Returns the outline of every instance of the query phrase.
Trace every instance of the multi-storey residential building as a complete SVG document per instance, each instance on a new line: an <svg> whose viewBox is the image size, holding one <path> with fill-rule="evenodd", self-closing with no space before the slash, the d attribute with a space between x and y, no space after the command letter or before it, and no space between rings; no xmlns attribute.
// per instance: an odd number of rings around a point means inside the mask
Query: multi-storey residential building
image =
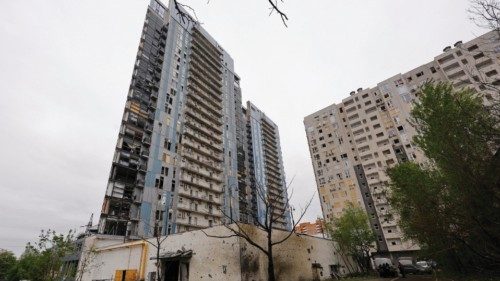
<svg viewBox="0 0 500 281"><path fill-rule="evenodd" d="M379 252L401 252L414 250L419 248L413 242L403 240L401 230L398 226L398 218L392 213L387 198L388 179L384 169L405 161L426 162L421 151L413 145L412 139L416 132L409 121L413 101L418 98L418 88L428 80L451 82L457 88L468 86L484 92L484 102L489 103L499 97L484 84L500 85L499 66L500 47L498 33L491 32L466 43L458 42L453 47L447 47L432 61L403 74L396 75L380 83L375 88L354 90L340 103L331 105L304 118L304 122L323 213L326 220L340 216L348 203L363 207L368 214L371 226L377 236L377 244Z"/></svg>
<svg viewBox="0 0 500 281"><path fill-rule="evenodd" d="M251 193L249 197L253 215L263 224L266 219L266 206L273 204L272 212L276 216L280 217L277 221L276 228L287 229L291 229L291 217L287 195L287 190L282 159L279 133L277 125L251 102L247 102L247 107L244 111L246 116L249 164L248 171L248 176Z"/></svg>
<svg viewBox="0 0 500 281"><path fill-rule="evenodd" d="M296 233L304 234L314 236L321 237L325 237L325 221L322 219L318 219L314 222L305 222L298 224L295 228Z"/></svg>
<svg viewBox="0 0 500 281"><path fill-rule="evenodd" d="M261 143L260 139L248 138L246 134L247 121L241 103L240 79L234 72L234 65L231 57L195 20L173 8L169 9L159 1L152 0L147 11L121 126L99 223L99 233L137 237L146 237L158 234L164 235L208 227L232 220L239 221L241 213L246 216L240 220L248 222L255 216L250 207L251 195L250 174L240 175L240 171L251 172L247 159L248 151L247 139ZM249 195L240 201L242 192ZM280 171L282 172L282 162L278 162Z"/></svg>

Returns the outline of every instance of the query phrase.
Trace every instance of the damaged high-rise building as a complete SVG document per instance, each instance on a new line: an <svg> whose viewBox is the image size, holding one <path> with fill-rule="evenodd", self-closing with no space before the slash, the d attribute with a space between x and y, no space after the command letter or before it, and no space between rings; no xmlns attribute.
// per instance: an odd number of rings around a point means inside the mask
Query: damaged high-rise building
<svg viewBox="0 0 500 281"><path fill-rule="evenodd" d="M291 229L291 217L289 211L289 204L287 196L287 188L285 180L283 164L281 152L279 132L277 125L251 102L247 102L247 106L244 110L246 118L247 138L249 161L248 175L250 182L250 205L252 209L251 213L254 219L258 219L261 224L265 223L268 212L272 212L276 219L276 228L287 229ZM268 208L270 204L274 208Z"/></svg>
<svg viewBox="0 0 500 281"><path fill-rule="evenodd" d="M405 73L396 75L380 83L374 88L354 90L341 102L327 107L305 117L304 123L321 204L324 217L327 221L340 216L349 202L362 207L367 211L371 226L377 237L378 252L385 252L405 254L405 252L419 249L412 241L405 240L398 223L398 218L391 210L387 197L389 179L385 172L387 168L405 161L425 162L425 156L411 141L417 130L410 124L410 114L413 102L418 99L419 87L427 81L447 81L457 88L470 87L482 92L483 101L486 105L498 99L498 92L484 85L500 85L500 48L498 34L495 30L465 43L457 42L453 47L447 47L432 61Z"/></svg>
<svg viewBox="0 0 500 281"><path fill-rule="evenodd" d="M135 237L148 237L157 234L165 235L209 227L234 220L251 223L260 216L259 200L254 196L255 181L264 186L266 191L279 193L283 198L277 205L282 207L286 199L285 181L277 126L266 117L260 118L258 123L250 122L252 114L247 113L258 109L249 103L246 109L242 106L241 98L240 79L234 71L233 59L187 12L168 7L156 0L152 0L147 10L112 165L99 222L99 233ZM290 228L289 210L283 210L282 228Z"/></svg>

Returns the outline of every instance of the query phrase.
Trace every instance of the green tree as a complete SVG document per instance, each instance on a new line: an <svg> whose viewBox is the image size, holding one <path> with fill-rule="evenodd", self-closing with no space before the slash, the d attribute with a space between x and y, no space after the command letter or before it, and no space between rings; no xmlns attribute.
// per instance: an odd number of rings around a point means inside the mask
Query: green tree
<svg viewBox="0 0 500 281"><path fill-rule="evenodd" d="M58 280L61 274L62 258L73 251L74 245L74 235L73 231L69 231L67 235L55 233L55 231L48 229L50 230L42 230L37 242L33 245L29 242L20 258L16 269L17 279L25 279L33 281L51 281Z"/></svg>
<svg viewBox="0 0 500 281"><path fill-rule="evenodd" d="M17 260L13 252L1 249L0 250L0 281L3 281L12 280L12 276L14 271L17 264Z"/></svg>
<svg viewBox="0 0 500 281"><path fill-rule="evenodd" d="M483 105L481 95L469 89L456 91L448 83L427 83L421 89L421 95L412 112L412 120L417 130L417 134L414 141L429 160L427 164L403 163L387 171L391 181L390 200L393 208L401 217L400 225L407 236L419 242L427 253L440 260L442 264L450 270L461 271L496 271L500 266L500 155L499 150L500 136L498 115L492 114L491 109Z"/></svg>
<svg viewBox="0 0 500 281"><path fill-rule="evenodd" d="M362 208L349 204L343 213L341 217L333 219L331 223L327 224L327 229L333 240L337 243L339 251L346 256L352 256L355 261L362 272L367 273L370 269L370 251L373 247L375 242L375 235L369 226L369 222L366 213Z"/></svg>

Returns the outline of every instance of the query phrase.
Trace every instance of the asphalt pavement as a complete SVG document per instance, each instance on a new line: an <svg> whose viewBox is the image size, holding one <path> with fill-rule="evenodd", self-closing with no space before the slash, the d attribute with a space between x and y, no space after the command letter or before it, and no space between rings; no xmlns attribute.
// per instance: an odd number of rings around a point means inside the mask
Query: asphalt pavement
<svg viewBox="0 0 500 281"><path fill-rule="evenodd" d="M432 275L408 275L404 278L400 277L392 278L378 278L362 280L365 281L414 281L452 281L451 279L437 278Z"/></svg>
<svg viewBox="0 0 500 281"><path fill-rule="evenodd" d="M400 281L455 281L452 279L447 278L432 276L434 275L417 275L409 274L404 278L400 277L392 278L382 278L378 277L368 278L354 278L350 279L348 278L344 279L340 279L340 281L344 280L347 281Z"/></svg>
<svg viewBox="0 0 500 281"><path fill-rule="evenodd" d="M439 278L435 277L432 275L408 275L404 278L400 277L389 279L390 278L381 279L377 279L377 281L383 281L381 280L390 281L436 281L452 281L451 279Z"/></svg>

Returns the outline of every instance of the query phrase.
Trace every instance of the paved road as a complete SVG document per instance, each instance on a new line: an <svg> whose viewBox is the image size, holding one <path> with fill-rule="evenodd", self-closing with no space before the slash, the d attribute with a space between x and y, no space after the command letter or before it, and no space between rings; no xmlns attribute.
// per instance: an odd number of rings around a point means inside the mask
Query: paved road
<svg viewBox="0 0 500 281"><path fill-rule="evenodd" d="M453 281L452 279L442 278L441 277L437 278L432 275L415 275L411 274L409 275L408 275L404 278L400 277L394 278L378 278L358 279L352 279L352 280L372 281ZM341 280L339 281L345 280L343 279L339 279ZM351 279L345 279L346 280L346 281Z"/></svg>
<svg viewBox="0 0 500 281"><path fill-rule="evenodd" d="M399 277L395 278L379 278L363 280L366 281L437 281L451 281L453 280L440 278L437 279L431 275L407 275L406 278Z"/></svg>
<svg viewBox="0 0 500 281"><path fill-rule="evenodd" d="M431 275L407 275L406 278L398 277L399 278L387 279L389 278L383 279L377 279L377 281L383 281L381 280L392 281L437 281L452 281L451 279L437 278Z"/></svg>
<svg viewBox="0 0 500 281"><path fill-rule="evenodd" d="M436 279L431 275L407 275L406 278L399 277L391 280L406 281L433 281Z"/></svg>

